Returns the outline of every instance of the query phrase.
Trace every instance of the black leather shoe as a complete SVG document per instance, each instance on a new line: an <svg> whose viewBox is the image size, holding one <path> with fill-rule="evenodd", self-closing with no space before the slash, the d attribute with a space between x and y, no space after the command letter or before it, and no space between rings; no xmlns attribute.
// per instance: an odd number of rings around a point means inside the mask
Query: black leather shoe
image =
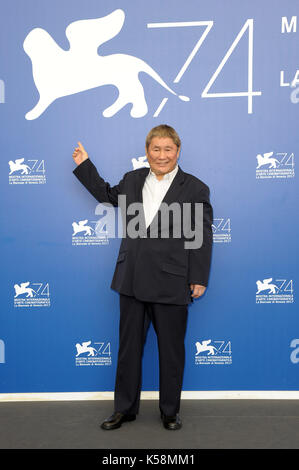
<svg viewBox="0 0 299 470"><path fill-rule="evenodd" d="M164 427L169 430L176 430L181 428L182 427L182 423L178 412L175 416L168 416L164 415L161 411L161 417Z"/></svg>
<svg viewBox="0 0 299 470"><path fill-rule="evenodd" d="M101 426L102 429L107 430L119 428L122 424L123 422L128 421L132 421L136 419L136 414L126 414L119 412L114 412L109 418L105 419Z"/></svg>

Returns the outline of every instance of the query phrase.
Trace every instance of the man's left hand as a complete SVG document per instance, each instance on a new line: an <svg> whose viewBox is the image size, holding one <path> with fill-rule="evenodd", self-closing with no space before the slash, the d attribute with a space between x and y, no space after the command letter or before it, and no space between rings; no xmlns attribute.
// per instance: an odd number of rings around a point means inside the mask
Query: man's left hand
<svg viewBox="0 0 299 470"><path fill-rule="evenodd" d="M198 284L190 284L190 288L193 293L192 292L191 297L197 298L203 295L206 289L206 287Z"/></svg>

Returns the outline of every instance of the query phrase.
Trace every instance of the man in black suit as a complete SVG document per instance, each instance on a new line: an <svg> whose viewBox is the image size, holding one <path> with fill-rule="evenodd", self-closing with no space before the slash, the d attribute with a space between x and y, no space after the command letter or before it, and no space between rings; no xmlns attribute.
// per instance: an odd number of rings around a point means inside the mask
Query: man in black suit
<svg viewBox="0 0 299 470"><path fill-rule="evenodd" d="M112 187L100 175L80 142L73 152L73 158L77 166L72 172L98 201L120 207L123 219L123 234L111 287L119 293L120 305L119 346L114 398L114 413L101 424L102 429L108 430L120 427L123 422L135 420L139 410L141 386L141 368L143 348L147 330L151 320L157 335L159 352L159 383L160 387L159 404L162 422L166 429L176 430L182 427L179 411L185 359L184 341L187 321L188 304L205 293L208 282L211 260L213 211L209 198L209 187L200 179L183 171L177 163L181 147L181 141L175 130L167 125L161 125L153 128L146 137L146 155L151 169L144 167L125 173L119 184ZM187 218L182 214L188 205ZM194 241L190 242L190 235L194 236ZM188 220L190 227L185 231ZM201 212L196 211L200 205ZM198 244L199 231L201 236Z"/></svg>

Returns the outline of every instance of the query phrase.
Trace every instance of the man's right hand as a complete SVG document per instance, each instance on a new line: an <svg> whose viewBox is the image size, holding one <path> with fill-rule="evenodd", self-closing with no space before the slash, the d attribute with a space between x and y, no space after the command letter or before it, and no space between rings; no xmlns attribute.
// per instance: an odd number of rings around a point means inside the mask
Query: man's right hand
<svg viewBox="0 0 299 470"><path fill-rule="evenodd" d="M88 155L81 142L78 142L79 147L76 147L72 155L73 158L76 164L79 165L85 160L88 158L89 158Z"/></svg>

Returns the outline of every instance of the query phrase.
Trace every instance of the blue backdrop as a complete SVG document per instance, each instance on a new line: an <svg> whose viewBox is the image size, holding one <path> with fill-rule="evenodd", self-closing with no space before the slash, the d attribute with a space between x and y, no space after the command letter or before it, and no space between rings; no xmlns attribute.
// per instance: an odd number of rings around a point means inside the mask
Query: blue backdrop
<svg viewBox="0 0 299 470"><path fill-rule="evenodd" d="M296 283L298 275L298 189L295 164L298 144L299 78L298 23L293 1L271 0L230 1L211 0L117 1L91 0L85 4L77 0L32 1L13 0L2 2L0 67L1 167L1 261L0 388L1 393L42 392L108 391L114 390L118 346L119 295L109 288L121 239L109 237L109 228L104 223L101 231L98 223L103 217L103 209L73 175L74 163L71 155L80 140L103 178L111 184L117 184L125 172L145 164L145 135L155 125L167 123L176 129L183 141L179 163L182 169L199 177L210 187L214 216L214 248L209 286L205 294L190 306L186 339L186 361L183 390L298 390L298 309L296 305ZM143 390L159 390L158 342L151 324L143 358ZM188 96L191 100L183 101L178 95ZM176 93L167 90L160 79Z"/></svg>

